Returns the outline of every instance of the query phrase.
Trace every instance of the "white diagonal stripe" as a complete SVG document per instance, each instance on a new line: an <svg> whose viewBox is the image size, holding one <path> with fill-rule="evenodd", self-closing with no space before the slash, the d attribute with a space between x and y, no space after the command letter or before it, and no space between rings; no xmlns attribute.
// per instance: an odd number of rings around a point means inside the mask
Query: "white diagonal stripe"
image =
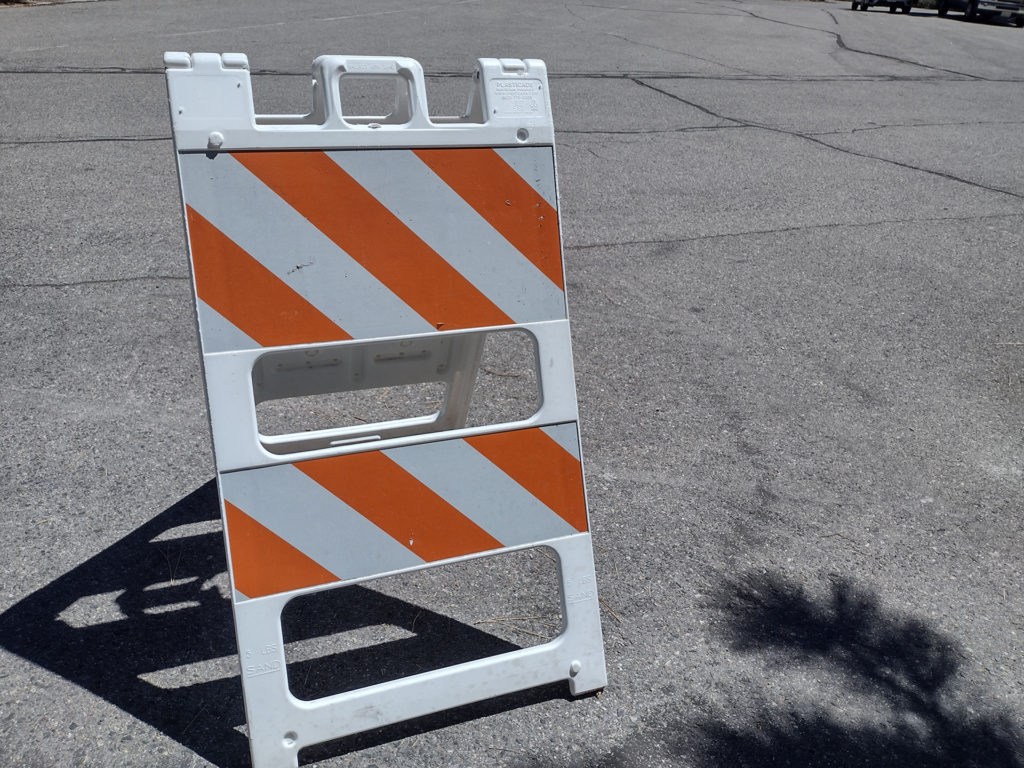
<svg viewBox="0 0 1024 768"><path fill-rule="evenodd" d="M580 446L580 440L576 423L569 423L565 424L559 424L543 427L542 431L554 440L564 449L572 455L577 461L581 461Z"/></svg>
<svg viewBox="0 0 1024 768"><path fill-rule="evenodd" d="M557 201L553 155L552 147L503 147L494 150L516 173L553 207L557 209Z"/></svg>
<svg viewBox="0 0 1024 768"><path fill-rule="evenodd" d="M197 298L197 307L201 332L201 339L204 353L210 353L251 349L258 349L262 346L252 339L202 300Z"/></svg>

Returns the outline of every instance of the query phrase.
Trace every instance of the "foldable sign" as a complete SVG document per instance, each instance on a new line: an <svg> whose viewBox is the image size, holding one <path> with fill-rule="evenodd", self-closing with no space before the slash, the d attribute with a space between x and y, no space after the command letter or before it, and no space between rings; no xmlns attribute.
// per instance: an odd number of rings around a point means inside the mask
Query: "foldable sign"
<svg viewBox="0 0 1024 768"><path fill-rule="evenodd" d="M538 60L480 59L464 117L428 118L423 71L408 58L322 56L313 65L313 108L308 115L255 115L247 59L243 54L167 53L165 62L226 542L253 764L258 768L297 766L298 750L310 744L529 687L566 679L574 695L604 687L606 678L583 477L558 219L552 125L545 66ZM544 644L311 701L294 698L288 687L280 613L294 597L378 577L543 544L557 553L563 618L561 634ZM256 406L275 400L424 384L443 387L443 405L430 415L275 434L260 429ZM527 335L541 391L536 409L519 420L470 425L467 420L485 339L512 331ZM351 78L393 83L396 98L388 116L344 115L342 93Z"/></svg>

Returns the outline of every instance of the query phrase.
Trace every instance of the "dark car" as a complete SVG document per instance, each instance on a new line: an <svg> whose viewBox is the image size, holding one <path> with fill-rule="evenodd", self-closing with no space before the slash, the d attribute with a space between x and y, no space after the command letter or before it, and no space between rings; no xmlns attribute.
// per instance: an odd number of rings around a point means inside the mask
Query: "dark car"
<svg viewBox="0 0 1024 768"><path fill-rule="evenodd" d="M890 13L895 13L899 8L904 13L909 13L912 6L912 0L853 0L852 5L852 10L867 10L868 7L877 5L888 6Z"/></svg>

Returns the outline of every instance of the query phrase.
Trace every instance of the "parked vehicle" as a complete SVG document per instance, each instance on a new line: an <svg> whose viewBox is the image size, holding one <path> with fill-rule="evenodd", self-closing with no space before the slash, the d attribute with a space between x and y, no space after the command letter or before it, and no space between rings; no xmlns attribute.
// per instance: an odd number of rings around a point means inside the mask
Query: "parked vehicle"
<svg viewBox="0 0 1024 768"><path fill-rule="evenodd" d="M871 6L879 5L888 6L890 13L895 13L899 8L904 13L909 13L912 6L912 0L853 0L852 5L852 10L866 10Z"/></svg>
<svg viewBox="0 0 1024 768"><path fill-rule="evenodd" d="M1007 17L1019 27L1024 27L1024 0L938 0L937 11L939 16L945 16L950 9L962 11L967 19L1002 16Z"/></svg>

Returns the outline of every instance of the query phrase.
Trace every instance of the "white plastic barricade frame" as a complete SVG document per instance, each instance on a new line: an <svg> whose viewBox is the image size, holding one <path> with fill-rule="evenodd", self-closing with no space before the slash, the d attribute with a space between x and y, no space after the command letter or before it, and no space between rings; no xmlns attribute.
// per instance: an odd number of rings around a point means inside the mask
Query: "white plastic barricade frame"
<svg viewBox="0 0 1024 768"><path fill-rule="evenodd" d="M313 107L307 115L255 115L248 62L243 54L167 53L165 64L225 536L253 765L259 768L298 766L298 750L311 744L526 688L566 680L573 695L601 689L606 675L577 422L578 418L561 252L551 112L545 65L538 60L480 59L465 116L428 117L423 70L415 60L397 57L321 56L313 64ZM559 636L543 644L307 702L289 692L280 614L295 597L383 576L540 545L557 553L563 622ZM267 400L424 383L444 385L445 402L436 414L278 435L261 434L256 407ZM466 420L485 336L514 329L528 334L534 349L540 396L537 411L517 422L468 426ZM393 110L386 116L350 116L341 111L344 78L387 78L396 85Z"/></svg>

